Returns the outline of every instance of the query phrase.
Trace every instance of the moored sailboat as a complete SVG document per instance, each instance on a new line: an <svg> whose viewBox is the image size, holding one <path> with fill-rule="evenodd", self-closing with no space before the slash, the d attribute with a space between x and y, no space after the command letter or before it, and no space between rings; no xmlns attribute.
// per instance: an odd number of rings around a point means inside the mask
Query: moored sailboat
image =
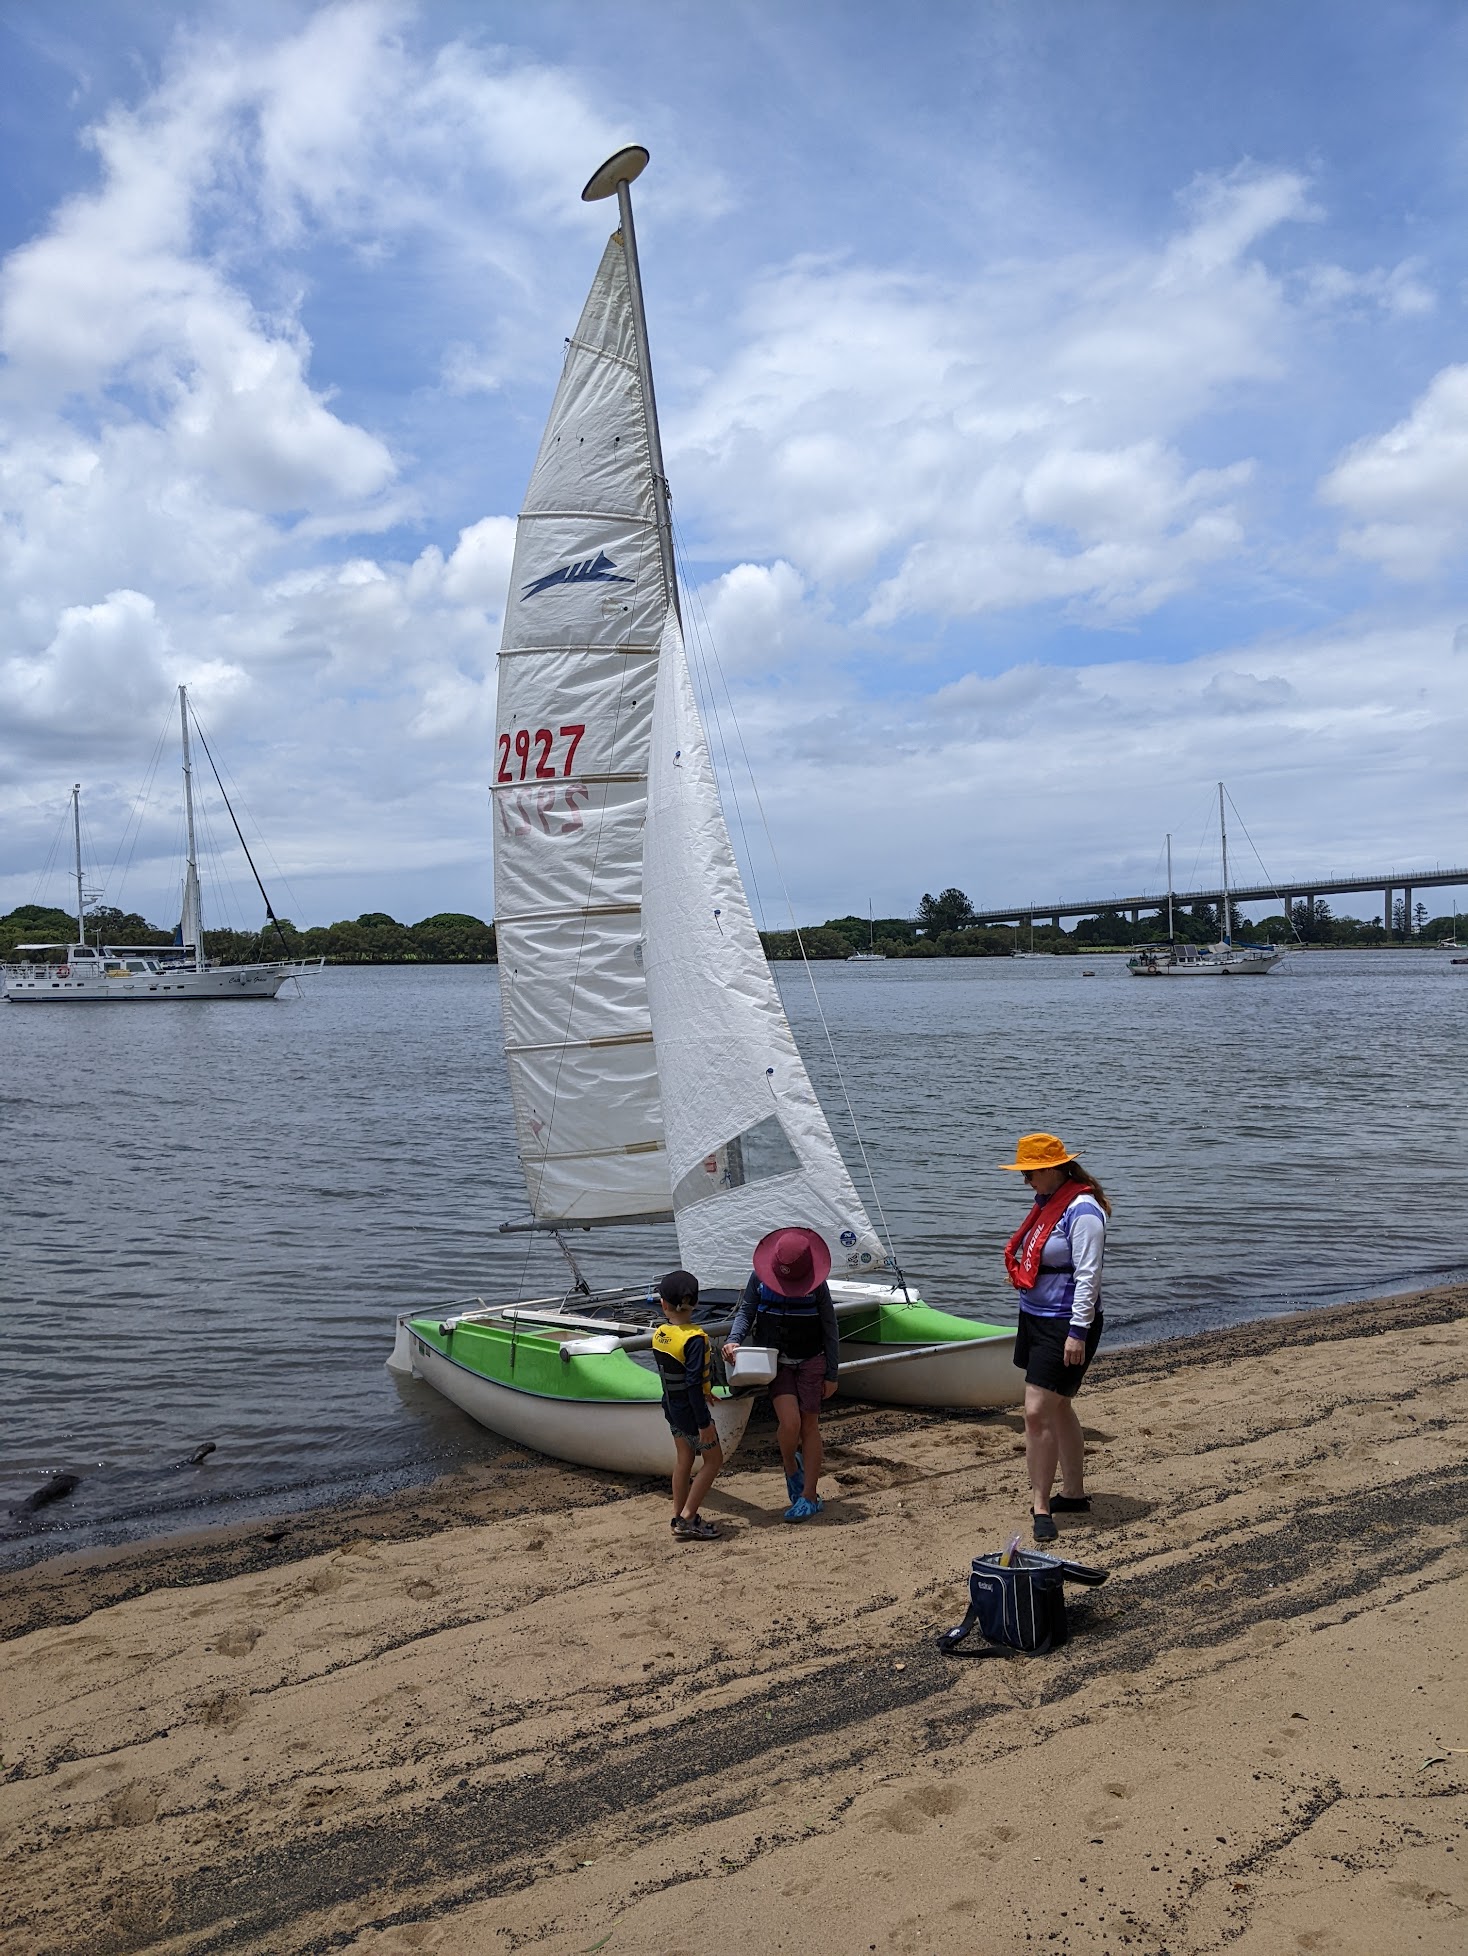
<svg viewBox="0 0 1468 1956"><path fill-rule="evenodd" d="M323 968L324 958L270 960L228 965L212 964L205 950L195 817L188 689L178 686L187 854L175 944L163 947L88 943L81 846L80 785L73 787L71 798L75 849L76 941L18 944L14 960L3 967L3 998L10 1003L99 1004L274 999L289 978ZM268 922L277 922L247 848L245 854L265 902Z"/></svg>
<svg viewBox="0 0 1468 1956"><path fill-rule="evenodd" d="M758 1238L793 1221L820 1232L833 1252L832 1290L843 1332L843 1378L860 1396L903 1399L926 1384L925 1403L1012 1404L1019 1392L1011 1331L932 1311L908 1290L858 1196L805 1069L760 943L732 850L685 652L629 191L648 154L635 147L616 154L586 185L587 201L616 196L621 223L606 247L567 356L518 527L500 658L494 788L496 920L505 1051L530 1220L506 1227L544 1232L672 1221L683 1265L700 1276L707 1311L727 1316ZM561 1458L622 1470L663 1471L674 1461L655 1372L637 1363L652 1308L638 1292L588 1293L584 1288L555 1299L403 1315L391 1365L417 1374L488 1427ZM716 1421L727 1454L742 1436L750 1400L716 1393Z"/></svg>
<svg viewBox="0 0 1468 1956"><path fill-rule="evenodd" d="M1234 946L1232 934L1232 906L1229 882L1227 830L1224 803L1224 785L1218 782L1222 886L1219 941L1209 947L1177 942L1174 931L1171 835L1167 835L1168 946L1140 951L1128 960L1128 971L1135 977L1263 976L1279 964L1282 953L1271 944Z"/></svg>

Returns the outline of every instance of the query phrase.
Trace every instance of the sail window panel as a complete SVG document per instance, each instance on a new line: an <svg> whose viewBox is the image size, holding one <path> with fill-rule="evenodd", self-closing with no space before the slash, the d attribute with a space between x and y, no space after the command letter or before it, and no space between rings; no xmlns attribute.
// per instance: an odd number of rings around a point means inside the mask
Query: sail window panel
<svg viewBox="0 0 1468 1956"><path fill-rule="evenodd" d="M643 968L640 913L569 919L535 919L501 929L499 944L500 981L504 994L507 1044L514 1048L588 1043L596 1040L648 1033L649 1021Z"/></svg>
<svg viewBox="0 0 1468 1956"><path fill-rule="evenodd" d="M694 1203L750 1183L798 1174L800 1163L777 1117L770 1116L716 1147L679 1181L674 1191L673 1205L677 1214Z"/></svg>
<svg viewBox="0 0 1468 1956"><path fill-rule="evenodd" d="M510 924L527 916L577 914L589 909L640 907L642 882L639 851L646 801L642 782L550 784L494 796L496 918L504 917Z"/></svg>
<svg viewBox="0 0 1468 1956"><path fill-rule="evenodd" d="M502 642L506 651L530 647L656 645L666 598L654 528L650 519L599 510L584 500L571 503L563 513L522 519L518 528Z"/></svg>
<svg viewBox="0 0 1468 1956"><path fill-rule="evenodd" d="M656 672L656 655L589 650L557 651L503 660L501 665L493 779L495 795L504 796L523 783L530 787L619 773L645 775Z"/></svg>

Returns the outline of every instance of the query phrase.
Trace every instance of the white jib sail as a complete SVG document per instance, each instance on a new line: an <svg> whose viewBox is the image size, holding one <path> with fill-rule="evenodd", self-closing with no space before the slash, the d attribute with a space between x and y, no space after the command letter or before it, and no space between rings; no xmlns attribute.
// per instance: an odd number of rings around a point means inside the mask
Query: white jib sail
<svg viewBox="0 0 1468 1956"><path fill-rule="evenodd" d="M520 518L498 670L497 736L493 767L495 904L503 1025L519 1150L535 1219L550 1222L667 1214L670 1192L642 955L642 853L648 743L660 637L670 602L660 561L625 255L619 233L609 241L574 336Z"/></svg>
<svg viewBox="0 0 1468 1956"><path fill-rule="evenodd" d="M833 1274L868 1274L891 1266L852 1183L798 1051L757 933L727 831L677 620L670 613L663 637L652 732L644 861L645 961L678 1236L682 1262L705 1283L744 1283L756 1241L775 1228L799 1224L819 1231L832 1249Z"/></svg>

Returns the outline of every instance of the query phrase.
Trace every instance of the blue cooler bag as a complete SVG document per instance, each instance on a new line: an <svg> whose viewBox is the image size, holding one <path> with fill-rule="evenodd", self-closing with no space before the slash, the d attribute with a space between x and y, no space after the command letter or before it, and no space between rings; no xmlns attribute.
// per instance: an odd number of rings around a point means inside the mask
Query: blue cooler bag
<svg viewBox="0 0 1468 1956"><path fill-rule="evenodd" d="M1107 1580L1108 1572L1034 1552L1016 1549L1006 1563L1000 1551L973 1558L969 1582L970 1606L962 1622L937 1640L940 1651L955 1653L977 1624L992 1650L974 1651L965 1655L992 1655L1004 1649L1039 1655L1059 1648L1068 1641L1069 1630L1064 1593L1065 1581L1073 1581L1096 1588Z"/></svg>

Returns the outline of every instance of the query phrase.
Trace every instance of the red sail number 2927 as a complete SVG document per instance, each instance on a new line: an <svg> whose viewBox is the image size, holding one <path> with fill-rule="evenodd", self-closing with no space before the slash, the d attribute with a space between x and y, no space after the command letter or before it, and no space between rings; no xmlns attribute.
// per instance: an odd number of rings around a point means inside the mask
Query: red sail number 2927
<svg viewBox="0 0 1468 1956"><path fill-rule="evenodd" d="M555 765L556 734L549 728L517 730L513 736L502 732L498 737L498 766L496 778L499 783L522 782L528 779L552 780L570 777L577 748L585 732L584 723L560 726L559 737L567 743L561 768ZM512 765L512 755L518 771Z"/></svg>

